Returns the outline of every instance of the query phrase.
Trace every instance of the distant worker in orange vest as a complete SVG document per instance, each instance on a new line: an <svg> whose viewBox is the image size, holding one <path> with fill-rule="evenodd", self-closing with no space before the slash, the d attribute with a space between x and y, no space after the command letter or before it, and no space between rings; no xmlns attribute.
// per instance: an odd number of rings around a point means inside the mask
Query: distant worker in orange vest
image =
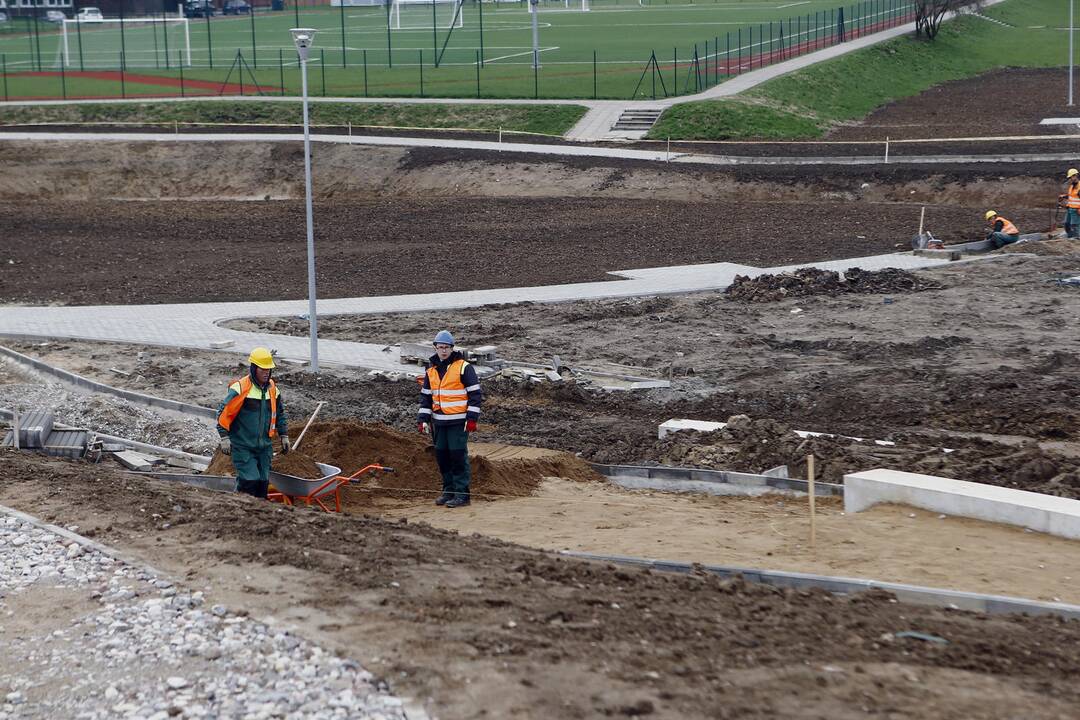
<svg viewBox="0 0 1080 720"><path fill-rule="evenodd" d="M481 387L475 370L454 347L454 338L448 330L441 330L434 338L435 355L430 358L428 368L423 379L418 417L418 431L424 435L431 431L437 461L442 478L442 492L435 501L437 505L454 508L470 504L471 471L468 458L468 434L476 431L482 397Z"/></svg>
<svg viewBox="0 0 1080 720"><path fill-rule="evenodd" d="M248 374L230 384L226 397L219 407L217 426L220 439L219 447L222 452L231 456L237 479L236 491L262 498L267 497L273 448L272 441L275 436L280 436L283 453L288 453L292 447L287 432L287 421L281 396L275 382L271 377L275 364L269 349L259 347L250 352Z"/></svg>
<svg viewBox="0 0 1080 720"><path fill-rule="evenodd" d="M1066 208L1065 224L1066 236L1070 238L1080 238L1080 171L1073 168L1067 171L1067 182L1066 193L1059 196L1059 206Z"/></svg>
<svg viewBox="0 0 1080 720"><path fill-rule="evenodd" d="M1013 223L993 210L988 210L985 215L985 219L993 224L985 239L992 241L995 248L1000 248L1008 244L1014 243L1019 240L1019 231Z"/></svg>

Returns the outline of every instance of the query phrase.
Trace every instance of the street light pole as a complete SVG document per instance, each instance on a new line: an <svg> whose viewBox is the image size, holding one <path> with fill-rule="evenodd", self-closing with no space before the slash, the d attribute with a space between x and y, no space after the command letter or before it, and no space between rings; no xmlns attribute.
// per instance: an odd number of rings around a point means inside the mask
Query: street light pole
<svg viewBox="0 0 1080 720"><path fill-rule="evenodd" d="M1074 8L1075 0L1070 0L1069 27L1069 45L1068 98L1068 106L1073 107L1073 77L1074 49L1073 45L1074 39Z"/></svg>
<svg viewBox="0 0 1080 720"><path fill-rule="evenodd" d="M318 353L315 268L315 257L313 228L311 165L307 79L307 60L316 30L309 28L295 28L290 30L297 50L301 68L303 105L304 151L306 215L309 319L310 335L310 370L314 373L318 372Z"/></svg>

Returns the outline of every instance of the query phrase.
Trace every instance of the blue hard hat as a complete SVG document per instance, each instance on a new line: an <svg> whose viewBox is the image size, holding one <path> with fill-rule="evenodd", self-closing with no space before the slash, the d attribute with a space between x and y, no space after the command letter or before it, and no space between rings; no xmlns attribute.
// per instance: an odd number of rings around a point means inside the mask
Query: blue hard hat
<svg viewBox="0 0 1080 720"><path fill-rule="evenodd" d="M433 344L447 344L453 346L455 343L453 336L448 330L442 330L437 333L433 341Z"/></svg>

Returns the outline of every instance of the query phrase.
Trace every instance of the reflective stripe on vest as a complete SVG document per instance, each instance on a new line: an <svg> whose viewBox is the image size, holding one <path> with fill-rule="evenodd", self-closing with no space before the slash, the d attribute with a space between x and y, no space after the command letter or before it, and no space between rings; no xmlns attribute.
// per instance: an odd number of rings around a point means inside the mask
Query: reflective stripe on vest
<svg viewBox="0 0 1080 720"><path fill-rule="evenodd" d="M265 397L261 388L252 383L250 376L245 377L232 383L229 389L236 389L238 394L227 403L218 417L218 424L227 430L231 430L231 424L242 407L244 401L254 390L259 392L254 399L261 400ZM277 433L276 428L277 392L275 383L271 378L268 389L271 413L270 420L269 437L275 437Z"/></svg>
<svg viewBox="0 0 1080 720"><path fill-rule="evenodd" d="M994 218L996 224L996 221L1001 221L1003 225L1001 232L1008 235L1015 235L1019 234L1017 227L1009 220L999 215Z"/></svg>
<svg viewBox="0 0 1080 720"><path fill-rule="evenodd" d="M466 361L459 359L449 365L443 377L439 377L436 367L430 367L427 372L429 385L431 389L432 399L432 418L438 420L466 420L468 401L467 397L468 392L462 382L462 374L467 365Z"/></svg>
<svg viewBox="0 0 1080 720"><path fill-rule="evenodd" d="M1067 197L1066 206L1071 209L1080 209L1080 183L1070 183L1067 190Z"/></svg>

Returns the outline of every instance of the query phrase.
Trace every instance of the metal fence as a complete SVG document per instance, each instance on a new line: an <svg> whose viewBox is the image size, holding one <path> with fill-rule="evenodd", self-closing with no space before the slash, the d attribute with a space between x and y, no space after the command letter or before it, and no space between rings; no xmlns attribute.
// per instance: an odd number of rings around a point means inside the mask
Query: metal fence
<svg viewBox="0 0 1080 720"><path fill-rule="evenodd" d="M367 33L368 48L350 46L345 5L314 10L295 5L276 12L265 6L254 8L246 17L231 18L227 33L215 28L218 19L190 18L187 24L164 20L133 25L123 21L107 28L69 22L64 33L32 16L11 18L0 35L0 73L4 100L263 95L297 95L301 87L295 51L280 40L289 25L299 26L315 17L322 23L322 42L309 60L310 90L313 95L379 97L583 98L646 99L698 93L733 76L914 21L914 6L903 0L866 0L858 3L779 20L746 25L687 45L641 50L634 59L607 57L611 49L577 50L569 60L533 63L531 52L511 63L484 42L483 20L499 16L498 6L475 5L480 24L479 47L451 47L452 27L440 32L433 18L429 47L395 47L395 38L384 21L380 31ZM328 13L340 18L337 34L327 27ZM371 13L386 13L385 5L361 9ZM267 41L273 19L275 46ZM632 5L648 2L658 6L657 0L633 0Z"/></svg>

